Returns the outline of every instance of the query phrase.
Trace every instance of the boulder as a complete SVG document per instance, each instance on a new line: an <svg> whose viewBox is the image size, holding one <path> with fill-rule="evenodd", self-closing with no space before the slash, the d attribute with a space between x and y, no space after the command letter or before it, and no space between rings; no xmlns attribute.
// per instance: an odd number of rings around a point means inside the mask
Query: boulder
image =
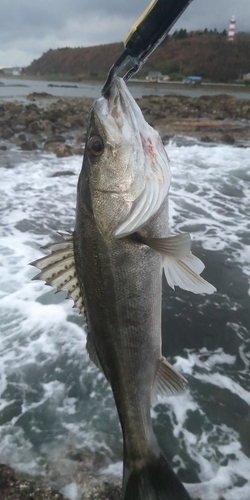
<svg viewBox="0 0 250 500"><path fill-rule="evenodd" d="M28 141L22 142L20 146L22 150L29 151L38 149L38 146L36 142L31 140L26 140Z"/></svg>
<svg viewBox="0 0 250 500"><path fill-rule="evenodd" d="M37 134L40 130L41 132L41 127L38 121L36 120L35 120L29 124L28 127L28 132L32 134Z"/></svg>
<svg viewBox="0 0 250 500"><path fill-rule="evenodd" d="M55 172L50 176L53 177L69 176L71 176L75 175L75 173L71 171L67 170L64 171L59 171Z"/></svg>
<svg viewBox="0 0 250 500"><path fill-rule="evenodd" d="M45 144L46 146L53 143L65 143L66 141L66 140L62 135L56 134L51 134L53 135L49 135L49 136L46 140Z"/></svg>
<svg viewBox="0 0 250 500"><path fill-rule="evenodd" d="M14 131L12 129L8 128L4 128L2 132L1 133L1 138L7 140L11 138L14 134Z"/></svg>
<svg viewBox="0 0 250 500"><path fill-rule="evenodd" d="M45 143L44 148L46 151L54 153L58 157L65 157L72 156L72 150L70 146L66 144L63 144L59 142L52 142L48 144Z"/></svg>
<svg viewBox="0 0 250 500"><path fill-rule="evenodd" d="M221 141L225 144L231 145L235 144L235 140L233 136L229 134L224 134L223 136L222 134Z"/></svg>
<svg viewBox="0 0 250 500"><path fill-rule="evenodd" d="M26 500L30 499L39 500L67 500L64 496L58 492L54 491L50 486L43 481L29 478L23 474L19 473L15 471L11 468L6 465L0 464L0 496L1 500Z"/></svg>
<svg viewBox="0 0 250 500"><path fill-rule="evenodd" d="M27 141L26 135L23 133L21 133L14 137L15 142L18 146L22 146L20 145L23 144Z"/></svg>

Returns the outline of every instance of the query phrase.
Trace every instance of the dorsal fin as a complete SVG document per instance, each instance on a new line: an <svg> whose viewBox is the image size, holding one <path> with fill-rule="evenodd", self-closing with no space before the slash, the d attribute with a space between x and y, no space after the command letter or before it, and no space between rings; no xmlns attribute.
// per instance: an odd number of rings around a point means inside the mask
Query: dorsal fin
<svg viewBox="0 0 250 500"><path fill-rule="evenodd" d="M59 233L64 239L62 242L49 244L43 247L44 248L49 250L50 254L30 263L42 271L32 279L44 280L46 284L52 286L58 291L63 290L67 292L67 297L73 299L74 303L74 307L78 307L82 316L86 319L85 311L75 266L74 248L73 239L73 233Z"/></svg>

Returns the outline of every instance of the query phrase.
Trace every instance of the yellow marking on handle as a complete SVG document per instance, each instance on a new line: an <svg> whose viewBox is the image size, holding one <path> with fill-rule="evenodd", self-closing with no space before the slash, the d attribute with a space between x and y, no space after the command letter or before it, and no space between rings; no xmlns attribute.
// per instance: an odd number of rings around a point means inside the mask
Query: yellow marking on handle
<svg viewBox="0 0 250 500"><path fill-rule="evenodd" d="M132 26L129 30L124 40L124 45L126 48L126 46L133 34L136 30L137 28L152 9L157 2L159 0L151 0L150 4L148 6L142 14L138 19Z"/></svg>

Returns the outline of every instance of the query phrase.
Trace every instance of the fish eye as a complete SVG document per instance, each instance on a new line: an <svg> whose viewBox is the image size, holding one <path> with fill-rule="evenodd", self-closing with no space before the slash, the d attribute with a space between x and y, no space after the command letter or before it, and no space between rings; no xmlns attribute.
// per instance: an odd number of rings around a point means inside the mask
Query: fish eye
<svg viewBox="0 0 250 500"><path fill-rule="evenodd" d="M89 140L87 145L88 149L89 152L93 155L98 156L102 154L104 147L104 145L101 137L99 136L92 136Z"/></svg>

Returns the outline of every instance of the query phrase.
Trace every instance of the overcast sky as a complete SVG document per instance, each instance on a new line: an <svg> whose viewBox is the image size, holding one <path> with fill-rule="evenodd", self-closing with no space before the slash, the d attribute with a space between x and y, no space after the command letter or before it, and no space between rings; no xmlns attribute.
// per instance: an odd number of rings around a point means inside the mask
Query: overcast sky
<svg viewBox="0 0 250 500"><path fill-rule="evenodd" d="M25 66L31 63L34 59L39 57L50 48L88 46L114 42L123 40L128 30L149 3L149 0L0 0L0 66ZM250 0L194 0L179 20L174 29L186 28L188 30L194 30L207 28L212 29L216 28L220 31L228 28L230 18L234 14L236 18L236 31L250 31Z"/></svg>

